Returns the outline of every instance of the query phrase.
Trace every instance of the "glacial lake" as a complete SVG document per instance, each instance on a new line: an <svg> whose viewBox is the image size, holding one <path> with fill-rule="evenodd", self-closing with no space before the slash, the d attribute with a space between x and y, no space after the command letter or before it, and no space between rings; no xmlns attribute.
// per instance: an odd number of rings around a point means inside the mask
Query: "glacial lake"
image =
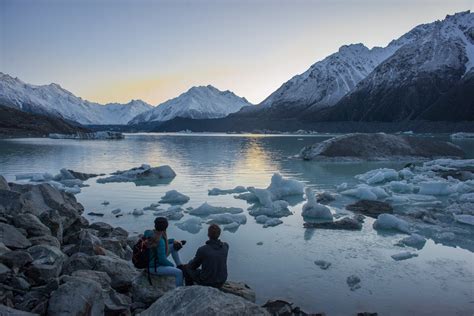
<svg viewBox="0 0 474 316"><path fill-rule="evenodd" d="M351 315L362 311L377 312L381 315L474 315L474 255L470 250L438 244L429 239L423 249L415 252L420 256L404 261L395 261L390 256L408 249L393 245L407 235L397 234L379 234L372 227L373 219L366 218L362 232L304 229L301 211L304 200L290 199L292 215L282 218L284 224L264 229L247 211L249 204L230 195L208 196L207 191L213 188L229 189L238 185L266 188L273 173L278 172L285 177L299 180L319 191L335 192L335 186L344 182L356 183L354 176L372 169L384 167L401 169L407 162L324 163L291 159L304 146L328 139L331 135L292 136L282 135L171 134L127 134L123 141L85 141L42 139L0 139L0 173L12 182L17 174L32 172L46 172L57 174L62 167L88 173L109 173L138 166L145 163L155 166L169 164L178 174L170 183L137 186L133 183L96 183L96 178L90 179L76 198L85 206L84 216L90 221L104 221L124 228L134 235L153 227L153 211L137 217L129 214L134 208L142 208L157 202L166 191L174 189L191 197L185 207L197 207L206 201L212 205L243 208L248 221L235 232L223 232L222 239L230 244L229 269L229 280L246 282L256 291L258 303L280 298L291 302L308 312L325 312L329 315ZM195 251L206 239L206 224L197 235L176 228L175 222L170 222L169 236L189 241L180 253L185 262L191 259ZM455 140L467 153L469 158L474 157L474 140ZM337 200L329 205L336 211L355 200L339 195ZM345 280L351 275L358 275L361 281L359 290L351 291ZM329 269L323 270L313 263L316 259L331 262ZM119 207L127 215L117 218L110 211ZM91 211L105 213L104 217L92 217L85 214ZM448 140L448 135L436 135L437 138ZM102 201L110 201L108 206L101 205ZM191 216L187 213L182 221Z"/></svg>

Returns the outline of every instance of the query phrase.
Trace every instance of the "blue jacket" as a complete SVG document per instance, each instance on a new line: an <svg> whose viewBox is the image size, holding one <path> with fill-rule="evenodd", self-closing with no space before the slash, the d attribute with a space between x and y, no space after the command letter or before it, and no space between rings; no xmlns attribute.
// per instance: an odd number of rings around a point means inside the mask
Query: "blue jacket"
<svg viewBox="0 0 474 316"><path fill-rule="evenodd" d="M156 267L163 266L174 266L174 264L170 261L167 258L165 243L165 239L164 238L160 238L158 246L155 248L150 248L150 260L149 265L150 269L154 269L155 267L155 261L156 263ZM174 239L168 239L168 246L169 254L174 243ZM152 237L154 233L153 231L147 230L144 234L145 237Z"/></svg>

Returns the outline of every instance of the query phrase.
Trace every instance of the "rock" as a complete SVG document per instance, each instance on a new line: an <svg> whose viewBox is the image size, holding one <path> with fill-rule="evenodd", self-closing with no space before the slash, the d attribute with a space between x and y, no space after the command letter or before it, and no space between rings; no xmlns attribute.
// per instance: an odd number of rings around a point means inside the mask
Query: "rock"
<svg viewBox="0 0 474 316"><path fill-rule="evenodd" d="M160 276L150 275L152 283L150 286L146 272L142 272L133 280L131 292L133 301L136 302L142 302L148 305L150 305L167 292L175 288L175 278L172 276Z"/></svg>
<svg viewBox="0 0 474 316"><path fill-rule="evenodd" d="M401 136L382 133L355 133L335 137L314 145L308 146L303 148L298 156L305 160L310 160L353 159L376 160L384 159L405 158L413 159L418 158L449 157L455 157L462 158L464 154L463 150L457 146L451 143L427 138L418 138L407 136Z"/></svg>
<svg viewBox="0 0 474 316"><path fill-rule="evenodd" d="M6 180L1 174L0 177L0 190L10 190L10 188L7 181Z"/></svg>
<svg viewBox="0 0 474 316"><path fill-rule="evenodd" d="M335 200L335 196L328 192L324 192L316 194L317 202L323 204L327 204Z"/></svg>
<svg viewBox="0 0 474 316"><path fill-rule="evenodd" d="M52 246L42 245L37 245L27 249L28 253L30 253L33 259L33 261L30 266L26 269L25 273L30 279L34 280L37 284L42 284L46 283L51 279L57 278L60 274L62 270L63 265L66 260L66 255L60 251L62 250Z"/></svg>
<svg viewBox="0 0 474 316"><path fill-rule="evenodd" d="M93 270L106 272L110 276L111 280L111 286L115 289L120 292L126 291L127 289L131 287L133 281L136 276L137 272L131 263L122 259L98 255L100 256L93 256L88 260L92 264Z"/></svg>
<svg viewBox="0 0 474 316"><path fill-rule="evenodd" d="M403 252L401 253L395 254L391 256L394 260L398 261L405 260L418 256L418 254L414 253L407 252Z"/></svg>
<svg viewBox="0 0 474 316"><path fill-rule="evenodd" d="M20 193L9 190L0 189L0 211L8 212L6 213L9 214L17 214L23 207L25 202L23 197Z"/></svg>
<svg viewBox="0 0 474 316"><path fill-rule="evenodd" d="M70 169L66 170L75 178L84 181L88 180L90 178L97 177L101 175L102 174L93 174L78 172Z"/></svg>
<svg viewBox="0 0 474 316"><path fill-rule="evenodd" d="M101 271L87 270L75 270L71 275L71 276L76 277L80 279L88 279L96 282L101 285L102 290L107 290L111 289L110 282L111 284L111 279L108 275L107 273Z"/></svg>
<svg viewBox="0 0 474 316"><path fill-rule="evenodd" d="M255 303L256 299L256 296L255 291L252 290L246 283L228 281L219 289L223 292L239 296L245 299L254 303Z"/></svg>
<svg viewBox="0 0 474 316"><path fill-rule="evenodd" d="M38 314L34 313L27 312L9 307L2 304L0 304L0 315L4 316L2 315L9 316L7 315L16 316L38 316Z"/></svg>
<svg viewBox="0 0 474 316"><path fill-rule="evenodd" d="M331 265L331 263L323 260L316 260L314 263L322 269L324 270L328 269Z"/></svg>
<svg viewBox="0 0 474 316"><path fill-rule="evenodd" d="M130 309L132 302L131 298L128 296L117 292L112 289L104 293L104 297L105 309L104 311L106 316L127 316L131 315Z"/></svg>
<svg viewBox="0 0 474 316"><path fill-rule="evenodd" d="M56 237L49 235L44 235L46 236L42 236L29 238L29 240L32 244L33 245L46 245L53 246L59 248L61 248L61 245L59 241Z"/></svg>
<svg viewBox="0 0 474 316"><path fill-rule="evenodd" d="M98 232L98 237L105 237L109 235L113 230L114 228L109 224L102 222L94 222L96 223L92 223L89 227L91 229L97 230Z"/></svg>
<svg viewBox="0 0 474 316"><path fill-rule="evenodd" d="M56 237L60 243L62 242L64 233L63 222L60 216L58 211L54 210L48 210L44 212L39 216L40 221L44 224L50 229L52 236Z"/></svg>
<svg viewBox="0 0 474 316"><path fill-rule="evenodd" d="M34 237L47 235L51 235L51 230L38 219L35 215L28 213L18 214L13 217L13 222L15 227L24 229L27 231L28 237Z"/></svg>
<svg viewBox="0 0 474 316"><path fill-rule="evenodd" d="M360 288L361 287L360 284L361 281L359 277L355 275L352 275L348 277L346 281L348 285L349 286L351 291L354 291Z"/></svg>
<svg viewBox="0 0 474 316"><path fill-rule="evenodd" d="M78 278L69 280L69 281L59 286L57 290L52 293L48 306L48 315L62 316L81 315L104 315L104 300L102 296L102 290L100 286L97 282L87 279L76 279Z"/></svg>
<svg viewBox="0 0 474 316"><path fill-rule="evenodd" d="M2 275L10 272L11 271L9 267L8 267L2 263L0 263L0 275Z"/></svg>
<svg viewBox="0 0 474 316"><path fill-rule="evenodd" d="M13 269L17 269L17 270L32 262L33 262L33 258L30 254L29 252L21 250L17 250L13 251L7 252L1 255L0 256L0 262Z"/></svg>
<svg viewBox="0 0 474 316"><path fill-rule="evenodd" d="M93 265L91 261L92 257L80 252L72 255L68 258L67 259L63 266L63 270L62 272L63 274L72 275L73 271L84 270L91 270L93 269Z"/></svg>
<svg viewBox="0 0 474 316"><path fill-rule="evenodd" d="M304 223L304 227L307 228L331 229L342 230L361 230L362 228L362 224L357 220L353 218L345 217L341 219L336 221L331 222L311 223L308 222Z"/></svg>
<svg viewBox="0 0 474 316"><path fill-rule="evenodd" d="M260 246L263 245L263 242L259 241L261 242L258 242L255 244Z"/></svg>
<svg viewBox="0 0 474 316"><path fill-rule="evenodd" d="M101 247L102 243L99 237L95 235L96 231L89 229L83 229L83 230L67 236L64 241L64 244L68 244L72 245L65 251L68 255L72 255L73 253L80 252L90 255L94 255L98 252L97 248Z"/></svg>
<svg viewBox="0 0 474 316"><path fill-rule="evenodd" d="M12 251L8 248L8 246L7 248L3 242L0 242L0 255L6 252Z"/></svg>
<svg viewBox="0 0 474 316"><path fill-rule="evenodd" d="M264 307L271 315L276 316L305 316L309 315L314 316L323 316L326 314L309 314L303 311L298 307L293 307L293 304L285 301L283 300L270 300L265 303L262 307Z"/></svg>
<svg viewBox="0 0 474 316"><path fill-rule="evenodd" d="M105 215L102 213L94 212L91 212L87 213L87 215L92 216L102 217Z"/></svg>
<svg viewBox="0 0 474 316"><path fill-rule="evenodd" d="M108 250L112 252L119 257L126 260L131 260L133 253L132 249L128 246L126 240L120 240L116 238L112 237L107 237L109 238L101 238L101 245L103 248Z"/></svg>
<svg viewBox="0 0 474 316"><path fill-rule="evenodd" d="M370 217L377 218L377 216L381 214L386 213L393 214L393 209L390 204L381 201L367 200L361 200L354 203L346 206L346 209L353 212L357 212Z"/></svg>
<svg viewBox="0 0 474 316"><path fill-rule="evenodd" d="M13 249L23 249L31 246L31 242L15 227L4 223L0 223L0 241L7 247Z"/></svg>
<svg viewBox="0 0 474 316"><path fill-rule="evenodd" d="M115 227L110 234L110 237L114 237L120 240L122 240L122 239L126 241L128 237L129 234L128 233L126 230L120 227Z"/></svg>
<svg viewBox="0 0 474 316"><path fill-rule="evenodd" d="M179 287L172 291L168 292L155 302L146 310L139 315L143 316L176 315L176 316L195 315L217 316L218 315L270 315L266 310L253 303L235 295L227 294L222 292L217 289L211 287L197 286L191 286L187 287Z"/></svg>

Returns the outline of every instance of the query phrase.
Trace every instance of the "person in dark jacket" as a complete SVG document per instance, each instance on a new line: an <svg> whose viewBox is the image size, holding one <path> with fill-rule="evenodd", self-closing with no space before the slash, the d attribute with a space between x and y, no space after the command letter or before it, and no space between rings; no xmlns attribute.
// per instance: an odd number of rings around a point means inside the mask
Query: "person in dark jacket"
<svg viewBox="0 0 474 316"><path fill-rule="evenodd" d="M227 243L223 242L219 239L221 231L220 227L215 224L211 224L208 229L208 235L209 239L204 246L201 246L197 251L195 256L188 264L183 267L186 285L191 285L195 284L220 288L227 280L227 259L229 247Z"/></svg>

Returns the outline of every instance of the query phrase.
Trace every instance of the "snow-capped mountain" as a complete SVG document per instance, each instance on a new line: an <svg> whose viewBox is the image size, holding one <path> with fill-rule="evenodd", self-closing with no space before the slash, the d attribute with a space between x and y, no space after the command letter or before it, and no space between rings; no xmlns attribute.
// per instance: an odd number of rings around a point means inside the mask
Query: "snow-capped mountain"
<svg viewBox="0 0 474 316"><path fill-rule="evenodd" d="M33 85L27 84L19 79L0 72L0 104L12 107L27 112L51 115L74 121L83 124L95 124L99 125L110 124L126 124L130 119L143 112L149 110L151 106L140 100L133 100L129 103L125 104L116 104L118 103L103 105L87 101L81 98L76 96L54 83L47 85Z"/></svg>
<svg viewBox="0 0 474 316"><path fill-rule="evenodd" d="M442 21L419 25L399 38L390 42L386 47L376 47L369 49L362 44L355 44L341 47L339 51L314 64L305 72L292 78L284 84L257 106L247 107L238 112L234 116L248 116L297 117L305 119L316 119L320 111L332 113L330 108L338 104L344 98L365 84L365 93L376 85L390 87L390 81L396 77L403 81L404 75L395 75L395 72L405 72L405 75L412 74L423 74L429 69L436 69L445 61L445 68L439 70L444 72L455 63L459 69L472 67L472 58L468 57L473 55L472 44L470 37L474 32L472 28L473 14L468 11L451 16ZM380 95L374 98L374 103L384 96ZM387 67L388 60L391 64L399 66ZM337 120L339 115L335 114L332 119Z"/></svg>
<svg viewBox="0 0 474 316"><path fill-rule="evenodd" d="M136 124L148 122L161 122L170 120L178 117L183 118L201 119L220 118L239 111L242 107L252 105L244 98L239 97L230 91L221 91L211 85L205 86L192 87L186 92L157 106L152 109L137 116L128 124Z"/></svg>
<svg viewBox="0 0 474 316"><path fill-rule="evenodd" d="M334 107L321 112L305 113L306 119L327 120L375 121L430 120L474 120L474 14L467 11L448 16L444 20L420 26L416 29L422 30L422 35L400 47L396 52L377 67Z"/></svg>

